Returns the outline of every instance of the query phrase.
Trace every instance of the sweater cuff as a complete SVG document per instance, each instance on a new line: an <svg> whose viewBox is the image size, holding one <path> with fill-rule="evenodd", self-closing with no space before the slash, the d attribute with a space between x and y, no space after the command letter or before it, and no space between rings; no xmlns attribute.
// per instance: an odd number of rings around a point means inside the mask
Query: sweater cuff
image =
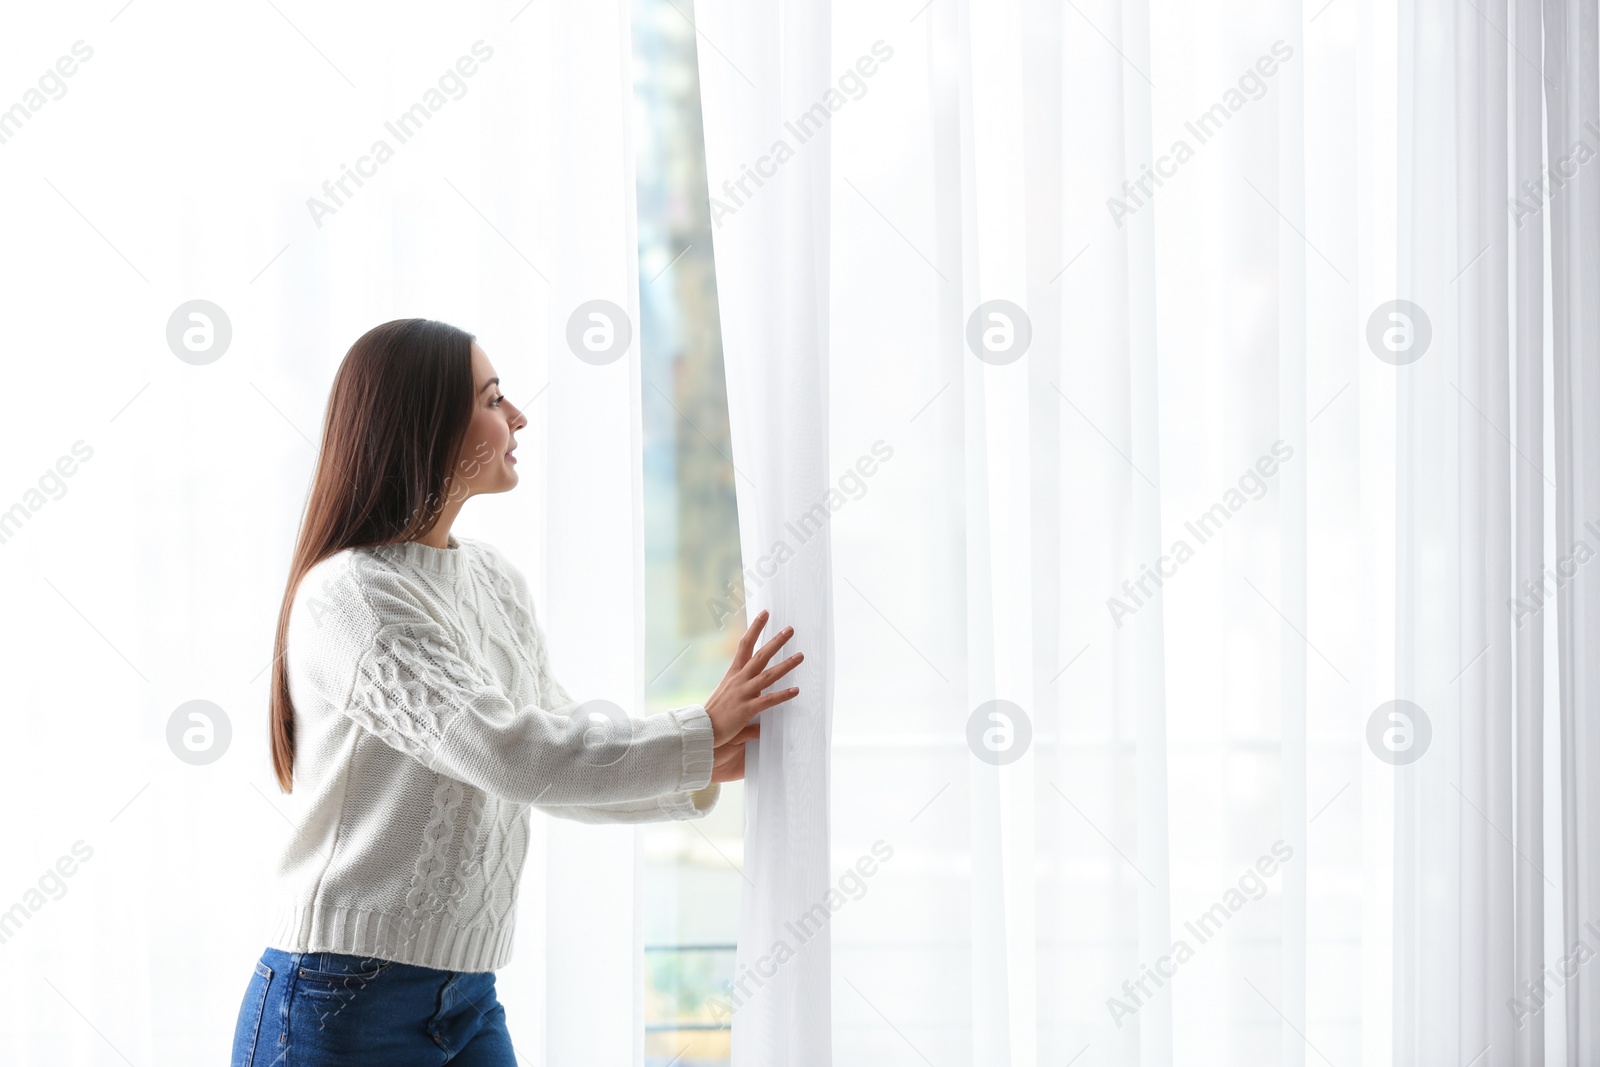
<svg viewBox="0 0 1600 1067"><path fill-rule="evenodd" d="M712 773L714 744L712 724L707 713L702 705L693 705L672 712L682 734L682 775L675 792L692 792L704 789L709 785Z"/></svg>
<svg viewBox="0 0 1600 1067"><path fill-rule="evenodd" d="M657 806L672 819L686 820L699 818L710 812L717 802L720 795L720 783L712 783L704 788L691 792L664 794L657 798Z"/></svg>

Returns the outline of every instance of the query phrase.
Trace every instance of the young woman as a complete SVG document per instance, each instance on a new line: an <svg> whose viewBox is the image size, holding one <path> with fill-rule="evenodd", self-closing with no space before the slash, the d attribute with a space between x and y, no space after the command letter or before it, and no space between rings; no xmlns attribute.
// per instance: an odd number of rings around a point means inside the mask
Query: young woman
<svg viewBox="0 0 1600 1067"><path fill-rule="evenodd" d="M551 673L545 641L523 574L492 544L450 532L462 504L476 494L505 492L517 485L515 434L527 420L501 393L497 374L473 336L443 323L409 318L378 325L352 345L333 380L318 466L280 612L270 702L270 733L277 780L309 794L302 822L278 859L278 905L267 946L247 986L236 1026L233 1067L516 1065L492 973L510 958L520 873L528 847L531 810L594 823L700 818L716 803L721 782L742 779L744 743L759 734L754 715L795 697L797 687L763 693L802 660L800 653L768 665L793 632L786 628L757 650L764 611L743 635L729 672L705 703L632 720L615 708L607 718L574 701Z"/></svg>

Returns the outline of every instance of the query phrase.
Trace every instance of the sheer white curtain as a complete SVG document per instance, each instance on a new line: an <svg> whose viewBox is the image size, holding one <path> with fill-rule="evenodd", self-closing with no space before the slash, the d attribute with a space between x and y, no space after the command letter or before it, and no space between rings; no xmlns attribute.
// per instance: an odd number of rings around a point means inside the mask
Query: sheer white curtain
<svg viewBox="0 0 1600 1067"><path fill-rule="evenodd" d="M832 1058L839 1063L1583 1063L1594 1036L1578 944L1589 947L1592 732L1583 713L1589 592L1583 346L1592 324L1594 153L1593 7L1357 3L1196 11L1179 4L936 1L919 9L702 4L700 53L723 316L785 333L724 330L730 374L759 376L730 393L737 459L829 452L831 553L782 563L772 586L832 584L835 686L830 857L749 889L740 945L753 957L830 887ZM822 978L779 969L736 1015L736 1063L788 1063L788 1039ZM807 427L764 407L797 370L825 359L828 407ZM827 302L811 298L792 267L820 246L815 213L828 205ZM828 344L798 345L786 314L813 303ZM761 770L751 788L803 810L814 799ZM829 24L828 90L805 43ZM748 849L771 847L776 828L751 819ZM793 196L826 160L828 194ZM744 515L747 553L771 523ZM774 491L812 489L809 466ZM1531 196L1547 165L1561 184ZM809 759L825 734L795 739Z"/></svg>
<svg viewBox="0 0 1600 1067"><path fill-rule="evenodd" d="M1517 192L1537 204L1542 198L1549 237L1549 377L1541 388L1535 364L1521 346L1536 344L1538 313L1518 318L1517 440L1526 453L1543 439L1544 471L1555 487L1545 498L1544 559L1538 556L1537 540L1520 546L1517 578L1541 585L1541 597L1557 610L1543 610L1545 659L1558 667L1544 682L1545 796L1559 795L1559 804L1545 803L1544 854L1547 904L1544 961L1535 950L1518 952L1517 984L1527 1003L1542 1006L1547 1055L1579 1064L1600 1055L1600 980L1586 963L1600 948L1593 924L1600 913L1600 879L1596 872L1597 796L1592 774L1600 749L1592 713L1597 659L1596 576L1585 564L1594 555L1600 451L1590 418L1600 395L1592 358L1600 321L1595 295L1600 276L1600 186L1590 164L1600 137L1594 3L1549 4L1544 10L1545 152L1542 171L1530 144L1537 136L1534 87L1518 69L1519 106ZM1519 738L1538 751L1540 688L1519 668L1518 704L1525 700L1530 714L1518 714ZM1520 241L1519 303L1541 307L1536 281L1539 248L1531 235ZM1541 837L1536 817L1524 808L1517 824L1525 852ZM1517 467L1519 506L1543 492L1522 465ZM1535 518L1517 529L1536 539L1540 529ZM1518 27L1532 27L1536 15L1519 10ZM1545 395L1544 433L1539 433L1538 397ZM1559 973L1547 980L1537 974L1541 962ZM1539 644L1526 640L1530 662L1537 662ZM1527 875L1519 866L1518 890L1526 892ZM1527 196L1528 181L1542 196Z"/></svg>
<svg viewBox="0 0 1600 1067"><path fill-rule="evenodd" d="M830 86L828 6L703 2L696 6L708 180L715 220L731 209L737 216L713 234L745 587L745 618L770 611L762 642L792 625L795 635L772 662L802 650L807 658L778 685L800 687L797 697L759 716L763 736L746 748L744 892L735 965L734 1062L826 1064L832 1035L829 934L825 926L804 921L809 908L829 892L829 758L834 676L833 597L829 522L829 155L826 135L781 165L759 163L786 117L801 112Z"/></svg>
<svg viewBox="0 0 1600 1067"><path fill-rule="evenodd" d="M542 543L551 656L564 685L577 700L605 699L635 715L644 713L644 584L642 432L635 191L631 146L631 2L549 6L529 11L547 79L542 91L565 102L543 111L549 130L537 140L537 179L526 193L540 205L550 294L546 324L547 385L536 405L543 418L541 450L547 480L539 516L512 536L528 549ZM546 1064L643 1062L642 854L639 830L632 826L603 827L549 819L542 877L529 880L544 892L544 1051ZM576 324L577 351L568 344Z"/></svg>
<svg viewBox="0 0 1600 1067"><path fill-rule="evenodd" d="M1432 347L1399 378L1397 434L1397 688L1432 714L1433 750L1395 790L1395 1061L1585 1064L1598 1053L1596 979L1585 964L1597 951L1591 779L1600 755L1585 707L1593 659L1587 616L1594 597L1592 495L1597 460L1582 417L1596 399L1587 351L1596 332L1597 186L1587 165L1598 150L1593 4L1539 6L1518 2L1464 17L1451 6L1420 4L1404 11L1400 29L1422 39L1425 26L1441 45L1401 53L1399 122L1415 136L1401 140L1396 263L1400 294L1422 306L1432 325Z"/></svg>

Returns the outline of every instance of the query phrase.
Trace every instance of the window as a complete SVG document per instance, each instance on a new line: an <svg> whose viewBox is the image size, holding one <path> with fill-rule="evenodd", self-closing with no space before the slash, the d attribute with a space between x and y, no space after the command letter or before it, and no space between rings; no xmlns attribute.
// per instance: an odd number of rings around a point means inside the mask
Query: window
<svg viewBox="0 0 1600 1067"><path fill-rule="evenodd" d="M703 702L717 685L745 627L736 506L702 135L693 11L691 0L635 0L633 42L644 444L648 711ZM740 898L743 830L743 783L725 784L716 811L701 821L650 825L645 832L645 1062L663 1067L727 1063L730 1055L730 1026L709 1001L733 975Z"/></svg>

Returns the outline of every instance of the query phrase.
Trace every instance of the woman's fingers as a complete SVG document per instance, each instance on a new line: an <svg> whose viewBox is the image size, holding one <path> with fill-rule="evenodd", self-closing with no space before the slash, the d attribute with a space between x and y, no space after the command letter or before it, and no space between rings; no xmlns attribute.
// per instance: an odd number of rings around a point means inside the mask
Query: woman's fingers
<svg viewBox="0 0 1600 1067"><path fill-rule="evenodd" d="M796 695L799 689L790 689L778 694L763 695L762 691L799 665L805 657L798 652L776 666L767 666L779 650L793 635L794 627L785 627L757 652L755 645L770 615L766 610L760 612L739 641L733 663L726 674L704 706L712 720L714 747L719 749L742 737L741 732L758 713Z"/></svg>
<svg viewBox="0 0 1600 1067"><path fill-rule="evenodd" d="M758 697L751 706L755 709L753 714L757 714L770 708L794 698L799 692L799 687L792 687L769 694L764 694Z"/></svg>
<svg viewBox="0 0 1600 1067"><path fill-rule="evenodd" d="M726 782L740 780L744 777L744 746L739 746L730 750L736 754L725 763L714 764L711 782Z"/></svg>
<svg viewBox="0 0 1600 1067"><path fill-rule="evenodd" d="M738 669L748 662L750 658L761 631L769 617L769 613L763 609L751 623L738 644L732 664L732 669Z"/></svg>
<svg viewBox="0 0 1600 1067"><path fill-rule="evenodd" d="M754 723L746 726L722 744L716 747L715 751L719 751L723 748L728 746L741 745L748 741L758 739L760 732L760 724Z"/></svg>
<svg viewBox="0 0 1600 1067"><path fill-rule="evenodd" d="M770 694L762 694L729 703L726 709L736 715L737 725L721 723L719 718L713 718L713 752L719 754L728 749L742 748L745 741L759 739L760 724L750 722L761 712L791 699L799 693L797 686ZM726 724L728 731L719 736L719 732Z"/></svg>
<svg viewBox="0 0 1600 1067"><path fill-rule="evenodd" d="M719 773L726 773L732 768L742 768L744 761L745 749L743 745L731 745L719 750L713 765L712 781L725 780L717 778Z"/></svg>
<svg viewBox="0 0 1600 1067"><path fill-rule="evenodd" d="M794 633L793 627L786 627L773 636L769 642L745 664L746 673L753 673L761 671L782 646Z"/></svg>
<svg viewBox="0 0 1600 1067"><path fill-rule="evenodd" d="M766 670L756 676L755 683L758 691L763 690L775 682L803 661L804 657L803 653L796 653L781 663Z"/></svg>

